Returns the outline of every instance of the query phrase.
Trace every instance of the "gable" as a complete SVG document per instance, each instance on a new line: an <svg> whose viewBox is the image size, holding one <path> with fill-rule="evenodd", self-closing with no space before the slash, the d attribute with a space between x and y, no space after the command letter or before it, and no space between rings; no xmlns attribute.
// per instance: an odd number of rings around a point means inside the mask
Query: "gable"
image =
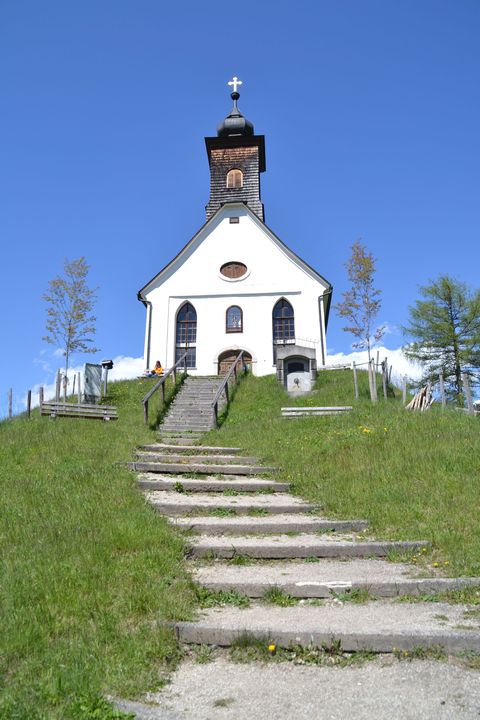
<svg viewBox="0 0 480 720"><path fill-rule="evenodd" d="M326 295L326 313L328 317L332 286L328 281L305 262L284 243L244 203L228 203L221 207L171 261L138 292L138 299L144 302L149 294L164 285L168 286L168 294L175 294L176 290L183 295L205 294L206 287L209 294L227 294L233 290L232 283L236 293L279 293L284 286L297 290L305 285L316 285L318 295ZM228 280L220 274L221 266L229 262L245 263L248 271L239 283L237 279ZM238 223L230 223L232 217L238 218Z"/></svg>

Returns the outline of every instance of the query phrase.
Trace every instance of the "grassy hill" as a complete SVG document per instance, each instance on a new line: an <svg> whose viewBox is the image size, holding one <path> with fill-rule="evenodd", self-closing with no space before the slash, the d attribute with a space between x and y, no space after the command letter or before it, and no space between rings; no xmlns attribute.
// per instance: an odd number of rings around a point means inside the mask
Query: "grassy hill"
<svg viewBox="0 0 480 720"><path fill-rule="evenodd" d="M480 575L480 422L461 412L434 407L426 413L413 413L405 410L400 401L400 392L390 388L388 401L381 398L376 406L369 401L367 372L360 373L360 401L354 402L352 372L339 370L321 373L314 393L307 397L291 401L273 377L257 378L249 377L241 385L226 421L215 439L223 445L236 444L282 468L281 478L291 481L294 492L315 503L334 516L368 518L373 532L386 539L427 539L435 545L431 561L441 563L450 574ZM354 405L353 412L343 416L286 419L280 417L280 407L287 405Z"/></svg>
<svg viewBox="0 0 480 720"><path fill-rule="evenodd" d="M2 508L0 523L1 607L0 662L0 717L9 719L112 718L107 707L100 712L102 692L126 693L158 683L158 673L169 666L177 652L173 634L153 627L152 620L189 618L196 598L183 566L183 543L143 500L135 485L135 476L117 462L131 460L134 446L155 439L155 434L143 425L141 399L147 388L146 382L134 381L110 384L110 399L119 409L119 421L106 423L87 420L35 418L29 422L22 418L0 423L0 481Z"/></svg>
<svg viewBox="0 0 480 720"><path fill-rule="evenodd" d="M130 460L135 445L154 440L155 433L143 425L140 400L147 388L145 380L111 384L109 401L119 406L119 421L107 423L69 419L20 418L0 423L0 481L2 505L0 520L0 557L2 580L0 591L0 717L10 719L95 718L105 720L118 716L102 699L102 693L130 695L156 687L163 672L174 665L179 655L172 632L154 626L155 619L185 619L192 616L198 599L183 564L184 543L145 502L135 486L135 477L118 462ZM422 415L408 413L394 397L373 407L367 399L366 378L361 378L362 397L350 415L289 420L280 418L280 407L291 402L273 378L246 378L240 386L223 427L205 437L205 442L238 445L283 469L277 479L289 479L295 492L316 503L331 515L367 518L381 538L430 539L434 546L431 560L453 574L480 574L479 483L479 423L461 413L432 411ZM314 394L297 404L354 404L351 373L340 371L321 374Z"/></svg>

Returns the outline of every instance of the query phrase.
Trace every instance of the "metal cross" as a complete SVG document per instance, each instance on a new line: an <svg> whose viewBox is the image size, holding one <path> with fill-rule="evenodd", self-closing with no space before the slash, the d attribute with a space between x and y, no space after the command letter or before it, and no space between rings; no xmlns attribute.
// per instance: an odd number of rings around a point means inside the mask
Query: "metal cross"
<svg viewBox="0 0 480 720"><path fill-rule="evenodd" d="M233 81L229 81L228 84L229 86L233 86L233 92L237 92L237 86L241 85L243 84L241 80L239 80L235 75L232 80Z"/></svg>

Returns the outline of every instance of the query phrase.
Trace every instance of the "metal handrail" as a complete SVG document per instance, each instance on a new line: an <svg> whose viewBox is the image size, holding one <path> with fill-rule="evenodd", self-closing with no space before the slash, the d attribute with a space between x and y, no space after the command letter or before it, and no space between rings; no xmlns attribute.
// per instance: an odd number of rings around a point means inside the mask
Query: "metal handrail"
<svg viewBox="0 0 480 720"><path fill-rule="evenodd" d="M218 425L218 403L223 391L225 391L226 399L228 405L229 402L229 389L228 382L233 374L237 382L237 368L240 362L243 358L244 353L245 352L241 351L232 365L229 370L217 391L217 392L212 403L212 407L214 415L215 424Z"/></svg>
<svg viewBox="0 0 480 720"><path fill-rule="evenodd" d="M148 424L148 406L149 400L160 387L162 388L162 402L165 403L165 382L168 377L173 374L174 386L176 383L176 374L178 366L183 362L184 366L184 373L188 372L187 371L186 357L188 352L187 350L177 361L176 363L161 376L159 380L149 392L145 396L142 400L144 411L144 422Z"/></svg>

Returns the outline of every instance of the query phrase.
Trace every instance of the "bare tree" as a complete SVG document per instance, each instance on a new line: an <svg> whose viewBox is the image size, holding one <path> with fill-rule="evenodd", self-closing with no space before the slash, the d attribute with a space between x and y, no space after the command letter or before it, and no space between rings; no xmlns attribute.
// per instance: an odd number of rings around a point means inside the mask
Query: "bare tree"
<svg viewBox="0 0 480 720"><path fill-rule="evenodd" d="M94 353L99 350L92 345L96 318L92 313L96 297L96 289L90 289L87 285L87 278L89 267L83 256L78 259L70 261L64 260L64 274L49 281L49 287L43 298L47 304L46 334L42 339L61 348L65 359L65 384L71 356L74 352Z"/></svg>
<svg viewBox="0 0 480 720"><path fill-rule="evenodd" d="M343 301L334 307L340 317L346 319L349 324L343 327L342 329L353 334L358 340L352 345L356 349L367 349L369 362L371 358L371 348L380 341L385 332L385 325L374 329L374 320L380 309L381 305L380 290L374 288L375 260L372 254L367 252L365 248L358 239L352 246L350 259L345 265L351 285L350 289L343 293Z"/></svg>

